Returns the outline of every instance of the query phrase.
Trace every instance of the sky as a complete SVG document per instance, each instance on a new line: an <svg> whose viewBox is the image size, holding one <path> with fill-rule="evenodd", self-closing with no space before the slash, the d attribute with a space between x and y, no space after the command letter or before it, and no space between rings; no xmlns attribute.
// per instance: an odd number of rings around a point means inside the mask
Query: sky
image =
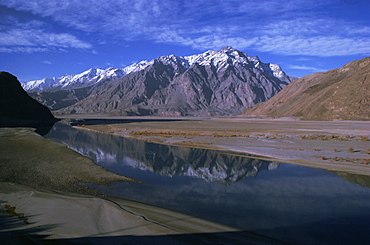
<svg viewBox="0 0 370 245"><path fill-rule="evenodd" d="M50 77L58 77L68 74L77 74L92 68L105 69L109 67L121 68L142 60L149 60L165 55L187 56L201 53L210 50L218 50L226 46L230 46L244 52L250 56L258 56L263 63L278 63L288 75L300 77L316 72L322 72L340 67L351 61L370 56L370 0L364 0L139 0L0 0L0 70L12 73L22 82Z"/></svg>

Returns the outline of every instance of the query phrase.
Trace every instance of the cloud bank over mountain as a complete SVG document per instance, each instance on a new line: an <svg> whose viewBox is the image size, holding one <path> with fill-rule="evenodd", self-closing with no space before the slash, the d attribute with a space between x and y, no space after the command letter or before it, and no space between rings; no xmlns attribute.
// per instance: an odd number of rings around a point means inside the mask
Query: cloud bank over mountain
<svg viewBox="0 0 370 245"><path fill-rule="evenodd" d="M93 48L93 44L79 38L79 34L74 35L54 30L50 26L50 22L80 31L88 35L97 35L99 41L107 40L107 34L111 39L120 40L130 40L147 39L162 43L174 43L199 49L220 48L224 46L226 41L230 46L241 49L251 48L261 52L271 52L279 54L294 55L334 56L370 53L370 27L365 23L323 14L318 9L332 8L333 5L343 1L334 0L328 1L295 1L269 0L262 3L253 1L207 1L203 0L191 1L151 1L141 0L133 2L125 0L110 0L102 2L97 0L83 1L34 1L9 0L0 2L0 4L12 9L28 13L40 17L39 21L22 21L21 17L11 17L6 13L2 25L12 20L16 28L9 29L3 26L2 36L11 36L10 41L0 37L1 44L8 47L1 51L18 52L20 47L28 47L31 52L33 46L37 52L37 46L52 47ZM306 9L306 15L299 15L301 9Z"/></svg>
<svg viewBox="0 0 370 245"><path fill-rule="evenodd" d="M321 70L327 71L342 66L350 61L370 56L370 20L368 16L370 1L316 0L268 0L264 1L242 0L221 1L193 0L182 1L174 0L112 0L102 1L98 0L78 1L37 0L33 1L13 0L0 0L0 54L4 56L0 63L4 70L18 75L21 82L38 79L55 75L73 74L92 68L105 69L109 67L122 67L141 60L149 60L161 55L175 53L179 55L186 56L212 49L218 50L226 46L231 46L252 55L260 55L263 59L280 64L289 74L299 77Z"/></svg>

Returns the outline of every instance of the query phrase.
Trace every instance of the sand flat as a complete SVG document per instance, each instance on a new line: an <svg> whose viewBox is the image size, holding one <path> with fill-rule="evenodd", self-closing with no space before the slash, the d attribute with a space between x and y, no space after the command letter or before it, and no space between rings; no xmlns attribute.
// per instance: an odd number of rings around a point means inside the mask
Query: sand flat
<svg viewBox="0 0 370 245"><path fill-rule="evenodd" d="M70 149L65 145L53 142L37 134L30 128L0 128L0 160L1 166L0 181L16 183L37 188L42 188L56 190L84 193L90 191L77 183L94 183L102 185L107 185L113 181L136 181L129 178L111 172L95 164L91 159L80 154Z"/></svg>
<svg viewBox="0 0 370 245"><path fill-rule="evenodd" d="M128 236L164 235L175 234L184 234L208 232L212 232L239 231L236 229L196 218L191 216L131 201L115 198L107 199L86 195L82 195L67 193L56 193L32 189L27 187L8 183L0 183L0 199L3 207L7 202L10 206L14 206L17 213L23 213L28 219L29 224L17 227L18 229L23 228L31 229L36 227L43 230L37 235L45 235L49 239L74 238L85 237Z"/></svg>
<svg viewBox="0 0 370 245"><path fill-rule="evenodd" d="M57 242L72 244L167 244L211 244L223 242L234 244L286 244L277 240L256 234L252 232L244 231L188 215L132 201L115 198L101 198L87 195L39 190L11 183L0 182L0 240L6 244L47 244ZM4 211L5 204L15 208L15 214L27 219L27 225L15 215L9 217Z"/></svg>
<svg viewBox="0 0 370 245"><path fill-rule="evenodd" d="M157 122L139 122L120 124L79 126L79 128L157 143L171 145L230 151L237 153L256 154L258 158L292 164L335 171L341 171L355 174L370 175L370 122L366 121L303 121L287 119L257 119L235 118L216 118L212 119L189 121Z"/></svg>

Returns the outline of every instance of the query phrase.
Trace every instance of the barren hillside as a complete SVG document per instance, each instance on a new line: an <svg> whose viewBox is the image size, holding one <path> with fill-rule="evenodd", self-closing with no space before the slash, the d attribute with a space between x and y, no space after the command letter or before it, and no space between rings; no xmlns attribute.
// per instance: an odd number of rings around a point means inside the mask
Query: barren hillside
<svg viewBox="0 0 370 245"><path fill-rule="evenodd" d="M361 60L353 61L338 69L331 70L324 73L316 73L300 78L293 82L269 100L258 104L245 110L242 115L265 115L271 117L297 116L304 120L370 120L370 56Z"/></svg>

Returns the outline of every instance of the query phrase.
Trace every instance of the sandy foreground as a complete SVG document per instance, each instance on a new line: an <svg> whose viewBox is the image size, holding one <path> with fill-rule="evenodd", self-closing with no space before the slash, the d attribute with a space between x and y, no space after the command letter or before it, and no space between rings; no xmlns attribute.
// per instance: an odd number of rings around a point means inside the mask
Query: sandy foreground
<svg viewBox="0 0 370 245"><path fill-rule="evenodd" d="M176 235L185 235L194 236L186 239L197 239L196 233L218 233L237 232L238 230L183 214L135 202L115 198L105 199L92 196L51 192L34 190L26 187L7 183L0 183L1 192L0 197L3 213L9 210L9 206L16 207L11 216L7 215L0 218L2 222L0 233L1 241L7 241L7 244L18 244L14 240L39 240L43 237L49 240L64 240L72 242L81 240L85 242L98 243L104 243L107 239L117 242L125 242L130 241L129 237L157 237L164 241L176 242ZM30 236L30 234L37 234L37 236ZM167 235L174 235L173 238Z"/></svg>
<svg viewBox="0 0 370 245"><path fill-rule="evenodd" d="M234 154L243 153L256 155L260 159L275 161L334 171L365 175L370 175L370 121L304 121L288 119L257 119L235 118L214 118L212 119L163 122L153 121L103 125L86 125L77 127L84 129L162 144L220 150L227 151Z"/></svg>
<svg viewBox="0 0 370 245"><path fill-rule="evenodd" d="M52 142L36 134L30 128L0 128L0 239L3 244L39 244L59 242L63 244L67 243L102 244L110 243L127 244L200 244L226 241L232 244L281 244L280 242L251 233L179 213L136 202L110 197L105 197L78 183L93 183L105 186L114 181L136 181L111 172L93 163L92 160L77 153L60 144Z"/></svg>

